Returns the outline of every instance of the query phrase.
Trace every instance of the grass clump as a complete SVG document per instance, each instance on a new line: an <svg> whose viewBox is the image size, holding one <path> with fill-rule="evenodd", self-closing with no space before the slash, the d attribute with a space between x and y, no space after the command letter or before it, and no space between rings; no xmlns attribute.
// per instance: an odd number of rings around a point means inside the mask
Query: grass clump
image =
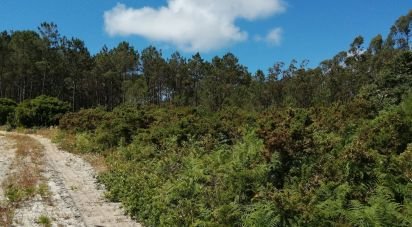
<svg viewBox="0 0 412 227"><path fill-rule="evenodd" d="M50 218L49 217L45 215L41 215L38 219L37 222L44 227L50 227L52 226L52 222Z"/></svg>

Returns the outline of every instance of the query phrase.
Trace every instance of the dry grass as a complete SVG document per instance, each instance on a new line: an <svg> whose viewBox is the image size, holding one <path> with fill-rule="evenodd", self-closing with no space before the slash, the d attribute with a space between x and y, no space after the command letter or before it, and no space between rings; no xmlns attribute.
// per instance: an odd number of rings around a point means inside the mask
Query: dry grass
<svg viewBox="0 0 412 227"><path fill-rule="evenodd" d="M94 169L95 169L97 173L101 173L107 170L107 167L104 156L102 154L90 153L82 153L76 150L76 135L73 133L68 133L61 130L57 127L52 127L48 128L40 128L35 130L31 129L20 129L20 133L31 134L35 133L51 140L58 145L61 149L78 155L91 164Z"/></svg>
<svg viewBox="0 0 412 227"><path fill-rule="evenodd" d="M81 153L76 150L76 138L75 134L63 132L64 131L58 131L52 139L53 142L57 143L60 148L64 150L75 154L78 154Z"/></svg>
<svg viewBox="0 0 412 227"><path fill-rule="evenodd" d="M12 222L13 222L14 210L11 206L7 204L5 205L0 204L0 226L11 226Z"/></svg>
<svg viewBox="0 0 412 227"><path fill-rule="evenodd" d="M108 168L104 157L100 154L81 154L80 156L90 164L98 174L102 173L108 170Z"/></svg>
<svg viewBox="0 0 412 227"><path fill-rule="evenodd" d="M94 168L97 173L105 172L108 168L106 163L105 158L102 154L92 153L85 153L79 152L76 148L76 135L72 133L65 132L57 128L51 128L47 129L41 129L36 133L52 140L53 142L57 143L60 148L64 150L78 155L90 164Z"/></svg>
<svg viewBox="0 0 412 227"><path fill-rule="evenodd" d="M51 140L53 140L59 132L60 130L56 127L52 127L48 128L43 128L36 130L35 134L40 135Z"/></svg>
<svg viewBox="0 0 412 227"><path fill-rule="evenodd" d="M0 127L0 131L8 131L9 127L6 125L1 125Z"/></svg>
<svg viewBox="0 0 412 227"><path fill-rule="evenodd" d="M8 177L3 181L1 185L4 190L7 200L7 201L0 202L0 226L8 226L12 224L14 210L20 206L23 202L28 200L38 193L38 189L44 179L43 180L41 174L43 170L43 147L36 141L28 136L14 135L5 135L9 138L15 141L16 151L16 155L11 166L13 168Z"/></svg>

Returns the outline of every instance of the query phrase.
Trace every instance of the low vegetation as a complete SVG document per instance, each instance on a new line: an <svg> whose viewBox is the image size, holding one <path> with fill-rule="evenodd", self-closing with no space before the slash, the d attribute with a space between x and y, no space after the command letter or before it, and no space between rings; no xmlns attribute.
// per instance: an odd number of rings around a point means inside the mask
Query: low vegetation
<svg viewBox="0 0 412 227"><path fill-rule="evenodd" d="M49 217L45 215L41 215L38 219L38 222L41 226L46 227L50 227L52 226L52 222L50 218Z"/></svg>
<svg viewBox="0 0 412 227"><path fill-rule="evenodd" d="M235 226L307 225L311 226L340 225L385 225L389 222L397 226L409 226L412 222L410 214L412 202L411 194L412 132L412 96L405 96L402 102L372 114L372 102L358 98L346 104L338 104L327 108L289 108L269 110L261 113L247 113L235 108L213 113L196 109L138 109L139 116L152 116L148 124L117 124L107 127L108 122L122 122L120 112L128 113L128 107L121 107L112 112L107 112L108 120L102 123L95 129L76 133L72 140L67 140L76 128L75 123L72 127L63 120L68 131L60 133L60 139L69 144L80 153L97 153L106 157L108 171L102 174L99 180L106 185L110 200L122 202L128 213L150 226L213 226L217 224ZM79 112L74 118L82 121L83 114ZM101 141L116 141L107 135L117 138L118 143L107 143Z"/></svg>
<svg viewBox="0 0 412 227"><path fill-rule="evenodd" d="M1 183L6 199L5 201L0 201L0 225L3 226L11 226L13 222L14 211L21 206L24 202L29 200L39 193L45 199L48 195L48 187L44 183L41 175L43 162L43 147L34 140L26 136L11 135L9 136L16 144L16 156L12 164L13 168L6 179Z"/></svg>
<svg viewBox="0 0 412 227"><path fill-rule="evenodd" d="M15 109L17 105L18 104L14 101L10 99L6 98L0 98L0 125L3 125L7 123L8 118L12 118L14 115Z"/></svg>

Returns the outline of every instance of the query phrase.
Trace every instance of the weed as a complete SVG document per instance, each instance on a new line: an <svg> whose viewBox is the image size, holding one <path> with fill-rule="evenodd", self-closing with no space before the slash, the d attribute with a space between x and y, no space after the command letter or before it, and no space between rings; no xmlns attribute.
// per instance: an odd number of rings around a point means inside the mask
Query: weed
<svg viewBox="0 0 412 227"><path fill-rule="evenodd" d="M13 185L9 185L6 190L5 193L7 199L12 203L17 203L22 201L25 200L26 196L26 193L21 189L17 186Z"/></svg>
<svg viewBox="0 0 412 227"><path fill-rule="evenodd" d="M11 226L13 223L14 210L24 202L32 198L38 193L43 197L49 195L47 185L41 183L41 174L43 163L43 159L42 146L34 140L27 136L11 135L6 135L8 137L16 142L16 156L11 165L14 168L10 175L3 181L1 185L4 190L7 201L3 201L3 205L0 200L0 226ZM47 222L44 226L50 226Z"/></svg>
<svg viewBox="0 0 412 227"><path fill-rule="evenodd" d="M43 226L45 227L49 227L53 226L51 224L52 222L50 218L45 215L41 215L38 219L38 223Z"/></svg>
<svg viewBox="0 0 412 227"><path fill-rule="evenodd" d="M0 204L0 226L11 226L12 224L14 213L14 208L9 205L11 204Z"/></svg>

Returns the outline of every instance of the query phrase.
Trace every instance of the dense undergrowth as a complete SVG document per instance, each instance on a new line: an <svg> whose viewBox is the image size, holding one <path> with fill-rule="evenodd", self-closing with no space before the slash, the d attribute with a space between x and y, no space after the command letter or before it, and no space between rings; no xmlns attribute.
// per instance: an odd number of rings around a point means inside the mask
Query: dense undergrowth
<svg viewBox="0 0 412 227"><path fill-rule="evenodd" d="M83 153L93 152L102 153L106 158L109 170L99 178L108 188L108 196L111 200L122 202L128 213L149 226L285 226L290 225L313 226L347 225L368 226L411 226L412 219L412 96L405 96L399 104L389 104L384 108L377 107L379 103L359 97L348 103L337 103L330 107L296 108L286 108L274 109L258 113L248 112L233 108L214 113L196 108L148 108L120 107L111 112L100 109L86 110L66 115L61 121L61 127L66 130L59 136L75 135L72 141L73 149Z"/></svg>

